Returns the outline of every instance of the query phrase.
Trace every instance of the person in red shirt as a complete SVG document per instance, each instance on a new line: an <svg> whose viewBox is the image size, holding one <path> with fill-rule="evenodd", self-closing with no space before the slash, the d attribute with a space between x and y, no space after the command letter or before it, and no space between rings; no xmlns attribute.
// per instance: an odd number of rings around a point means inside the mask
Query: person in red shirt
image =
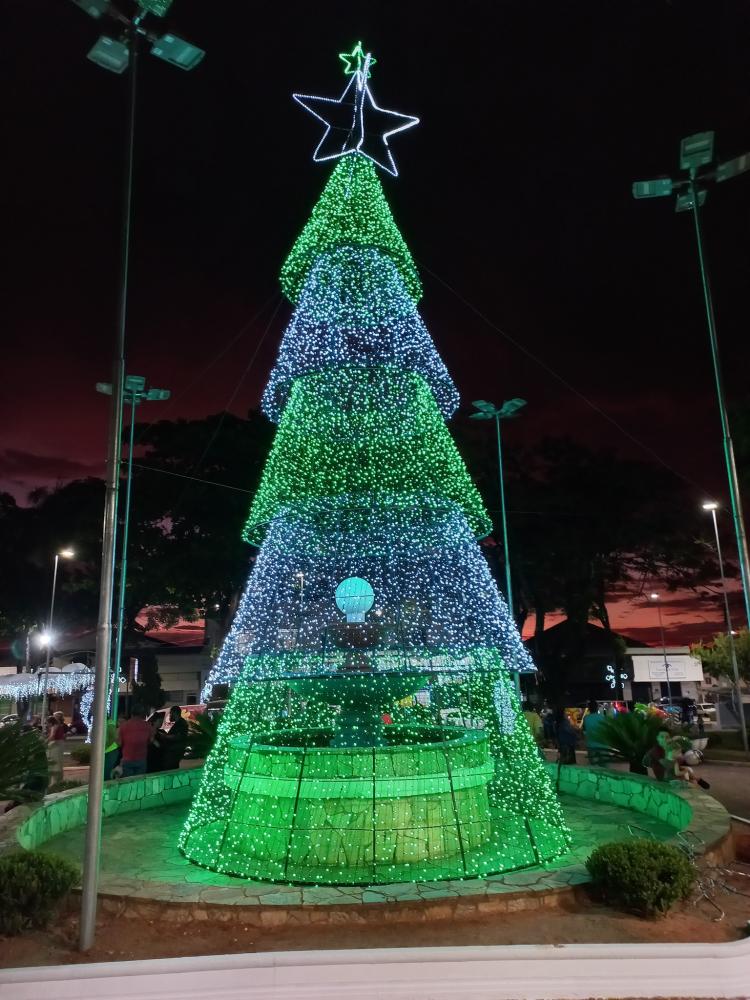
<svg viewBox="0 0 750 1000"><path fill-rule="evenodd" d="M152 727L145 719L145 710L136 705L131 711L130 718L119 726L117 740L121 748L122 755L121 759L122 777L128 777L146 773L148 747L154 735Z"/></svg>

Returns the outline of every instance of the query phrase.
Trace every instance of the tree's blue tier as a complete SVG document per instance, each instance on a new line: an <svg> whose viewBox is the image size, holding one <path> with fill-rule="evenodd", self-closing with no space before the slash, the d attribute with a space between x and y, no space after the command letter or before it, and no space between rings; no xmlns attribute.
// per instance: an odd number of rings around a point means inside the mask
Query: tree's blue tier
<svg viewBox="0 0 750 1000"><path fill-rule="evenodd" d="M451 671L473 670L473 651L487 650L509 670L535 669L463 513L456 505L439 508L421 506L397 510L387 508L330 510L315 520L290 512L273 520L259 553L231 629L209 679L209 685L235 682L243 673L249 677L306 674L337 669L346 658L347 643L340 640L344 619L334 599L337 585L347 577L363 577L371 584L375 597L366 624L375 631L358 650L367 669Z"/></svg>
<svg viewBox="0 0 750 1000"><path fill-rule="evenodd" d="M391 257L379 250L365 247L343 246L322 254L309 273L293 317L283 336L278 358L262 400L263 411L277 423L288 398L292 381L298 376L352 364L363 365L391 364L406 371L421 375L432 391L440 411L445 418L450 417L460 403L458 393L444 365Z"/></svg>

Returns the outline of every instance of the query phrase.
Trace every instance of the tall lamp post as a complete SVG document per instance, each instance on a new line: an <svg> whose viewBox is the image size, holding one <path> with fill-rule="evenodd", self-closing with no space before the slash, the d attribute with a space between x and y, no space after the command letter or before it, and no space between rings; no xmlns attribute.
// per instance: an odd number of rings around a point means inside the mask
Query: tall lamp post
<svg viewBox="0 0 750 1000"><path fill-rule="evenodd" d="M103 530L102 557L94 684L93 731L81 900L80 949L87 952L94 944L98 882L107 698L112 649L112 617L115 565L115 541L121 456L122 415L125 385L125 343L130 249L133 212L133 180L136 104L139 52L145 42L151 43L151 54L181 69L190 70L199 64L206 53L171 33L160 34L147 29L145 22L149 15L164 16L173 0L137 0L137 11L133 17L125 16L110 0L73 0L95 20L106 16L112 23L116 37L102 34L87 55L98 66L118 74L129 71L128 103L123 194L121 261L117 332L114 350Z"/></svg>
<svg viewBox="0 0 750 1000"><path fill-rule="evenodd" d="M747 729L745 724L744 711L737 658L729 604L717 518L718 503L714 501L707 501L702 504L702 509L711 513L713 524L716 550L719 564L722 593L723 597L727 632L732 666L736 707L745 753L749 750Z"/></svg>
<svg viewBox="0 0 750 1000"><path fill-rule="evenodd" d="M46 645L45 672L43 688L42 713L42 730L46 735L47 729L48 683L50 665L51 661L53 629L53 621L59 558L70 559L74 558L75 554L71 548L65 548L55 554L49 617L46 633L42 638Z"/></svg>
<svg viewBox="0 0 750 1000"><path fill-rule="evenodd" d="M501 435L501 420L515 418L526 404L525 400L518 398L514 398L504 402L500 408L484 400L477 400L472 404L477 411L470 415L472 419L481 420L494 419L496 424L500 502L505 565L506 587L506 598L511 617L514 621L514 609L512 593L511 570L508 537ZM521 692L518 672L514 671L514 678L517 692Z"/></svg>
<svg viewBox="0 0 750 1000"><path fill-rule="evenodd" d="M146 387L146 378L139 376L127 376L125 380L123 405L127 403L131 405L131 415L126 483L125 507L123 520L119 583L117 606L117 623L115 637L115 651L110 690L111 694L111 720L117 722L119 703L119 681L123 642L123 627L127 572L127 560L132 483L132 478L135 426L135 408L143 401L164 401L170 398L170 390ZM98 392L108 395L112 395L112 385L108 383L97 383L96 388Z"/></svg>
<svg viewBox="0 0 750 1000"><path fill-rule="evenodd" d="M660 595L653 591L649 596L651 601L655 603L657 609L658 615L662 649L664 663L667 688L667 694L671 715L672 701L671 686L669 672L669 664L666 651L665 636L660 601Z"/></svg>
<svg viewBox="0 0 750 1000"><path fill-rule="evenodd" d="M720 183L750 170L750 152L716 165L714 158L714 131L709 131L689 136L682 140L680 151L680 168L683 173L677 179L663 178L633 183L633 194L636 199L662 197L676 193L676 212L692 211L715 383L723 440L724 454L747 620L750 626L750 562L734 453L726 405L712 296L704 249L700 212L707 196L707 183L712 182Z"/></svg>

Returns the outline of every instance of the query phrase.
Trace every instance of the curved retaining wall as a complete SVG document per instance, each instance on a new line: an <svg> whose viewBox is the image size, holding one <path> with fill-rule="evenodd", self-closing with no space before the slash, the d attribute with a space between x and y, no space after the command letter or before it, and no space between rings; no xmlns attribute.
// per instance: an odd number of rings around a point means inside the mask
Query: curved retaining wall
<svg viewBox="0 0 750 1000"><path fill-rule="evenodd" d="M205 921L229 922L243 928L346 922L377 925L394 922L475 920L487 914L566 906L589 879L584 865L589 849L582 843L556 869L533 868L487 878L371 887L293 887L238 879L229 887L188 884L101 875L100 906L116 915L198 925ZM694 835L697 852L714 859L728 860L733 857L730 817L724 807L698 789L674 784L660 785L647 778L614 771L573 766L560 768L560 791L571 795L625 806L653 816ZM85 788L50 795L41 805L20 807L0 819L0 850L34 848L54 835L85 824L87 794ZM106 783L103 806L107 816L188 800L199 785L202 769L194 768ZM557 780L557 764L547 764L553 780Z"/></svg>
<svg viewBox="0 0 750 1000"><path fill-rule="evenodd" d="M18 807L0 819L0 853L21 847L30 851L58 834L85 825L88 802L87 786L83 786L79 789L71 789L47 796L42 803ZM103 791L103 816L108 817L123 813L164 806L191 799L200 782L202 771L202 767L169 771L106 782Z"/></svg>

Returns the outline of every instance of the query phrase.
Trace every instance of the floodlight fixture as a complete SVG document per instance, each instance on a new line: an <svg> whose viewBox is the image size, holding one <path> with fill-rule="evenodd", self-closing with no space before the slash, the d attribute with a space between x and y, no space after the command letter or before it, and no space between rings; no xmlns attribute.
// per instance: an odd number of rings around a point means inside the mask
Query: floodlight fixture
<svg viewBox="0 0 750 1000"><path fill-rule="evenodd" d="M750 153L745 153L740 156L725 162L717 166L715 178L717 182L722 182L746 172L750 169Z"/></svg>
<svg viewBox="0 0 750 1000"><path fill-rule="evenodd" d="M673 189L673 181L669 178L657 178L651 180L634 182L632 188L633 196L637 199L661 197L667 196L671 194Z"/></svg>
<svg viewBox="0 0 750 1000"><path fill-rule="evenodd" d="M100 67L120 75L127 69L130 59L130 54L127 44L102 34L87 54L87 58Z"/></svg>
<svg viewBox="0 0 750 1000"><path fill-rule="evenodd" d="M205 55L205 51L173 34L169 33L156 39L151 49L151 54L172 65L187 71L194 69L203 59Z"/></svg>
<svg viewBox="0 0 750 1000"><path fill-rule="evenodd" d="M519 415L519 411L527 404L525 400L517 397L503 403L498 415L500 419L509 419L517 417Z"/></svg>
<svg viewBox="0 0 750 1000"><path fill-rule="evenodd" d="M107 13L110 7L110 0L72 0L77 6L94 19L98 19Z"/></svg>
<svg viewBox="0 0 750 1000"><path fill-rule="evenodd" d="M168 11L172 4L173 0L137 0L137 4L144 12L153 14L159 17L164 17Z"/></svg>
<svg viewBox="0 0 750 1000"><path fill-rule="evenodd" d="M165 401L169 399L171 395L170 390L152 388L146 391L145 399L148 401Z"/></svg>
<svg viewBox="0 0 750 1000"><path fill-rule="evenodd" d="M125 392L134 394L144 392L146 381L145 377L128 375L125 377L124 388Z"/></svg>
<svg viewBox="0 0 750 1000"><path fill-rule="evenodd" d="M714 149L715 135L714 131L707 131L686 137L681 141L680 152L680 169L689 172L693 177L700 168L711 164L714 157Z"/></svg>

